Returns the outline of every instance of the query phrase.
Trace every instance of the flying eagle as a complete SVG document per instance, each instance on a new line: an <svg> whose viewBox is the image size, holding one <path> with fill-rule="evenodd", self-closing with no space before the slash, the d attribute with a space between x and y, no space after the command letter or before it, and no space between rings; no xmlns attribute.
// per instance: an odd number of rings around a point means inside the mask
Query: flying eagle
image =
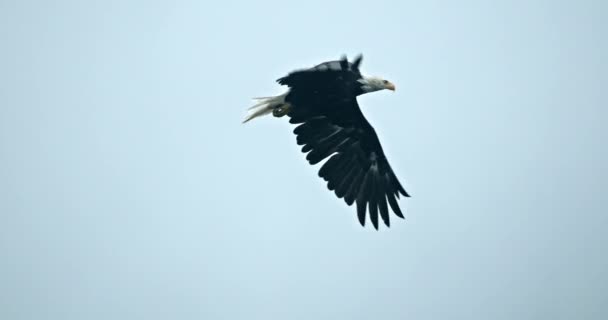
<svg viewBox="0 0 608 320"><path fill-rule="evenodd" d="M324 62L311 68L296 70L277 80L278 84L289 86L288 92L278 96L257 98L257 104L250 108L244 123L254 118L272 113L276 117L288 116L290 123L299 125L293 131L297 138L297 144L302 146L302 152L307 153L306 158L312 166L329 157L317 174L327 182L328 189L344 200L349 206L356 202L358 219L361 225L365 226L367 206L370 219L375 229L378 229L378 213L386 226L390 228L389 205L397 217L404 218L397 201L400 195L410 197L400 183L388 162L375 131L363 115L357 102L357 96L368 93L385 89L395 91L395 86L391 82L377 77L363 77L359 69L363 56L359 54L351 64L344 55L340 60Z"/></svg>

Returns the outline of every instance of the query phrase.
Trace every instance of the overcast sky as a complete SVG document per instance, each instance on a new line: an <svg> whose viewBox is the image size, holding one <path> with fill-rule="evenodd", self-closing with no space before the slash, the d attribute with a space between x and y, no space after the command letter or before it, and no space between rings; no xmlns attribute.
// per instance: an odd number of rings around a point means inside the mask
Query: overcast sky
<svg viewBox="0 0 608 320"><path fill-rule="evenodd" d="M608 6L605 1L305 1L290 3L286 1L0 1L0 319L569 319L608 319L608 110ZM288 120L269 117L241 124L252 97L280 94L285 90L274 81L291 70L362 52L362 73L384 77L397 85L397 92L375 92L359 99L364 113L375 128L393 169L412 198L400 201L407 220L392 218L392 228L361 228L354 211L330 192L300 151Z"/></svg>

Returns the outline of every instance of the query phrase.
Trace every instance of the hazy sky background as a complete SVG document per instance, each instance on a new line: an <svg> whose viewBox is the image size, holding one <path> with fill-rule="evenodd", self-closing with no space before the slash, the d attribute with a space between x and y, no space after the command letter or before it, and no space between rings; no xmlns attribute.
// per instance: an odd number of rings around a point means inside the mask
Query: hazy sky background
<svg viewBox="0 0 608 320"><path fill-rule="evenodd" d="M0 1L0 319L604 319L608 318L608 110L608 4L604 1L326 1L292 2L282 1ZM251 97L283 93L274 81L293 69L363 52L362 72L394 81L398 91L373 93L359 99L366 116L376 129L392 166L412 198L400 202L407 220L392 219L393 227L378 231L358 225L355 210L331 194L301 153L286 119L265 118L241 125Z"/></svg>

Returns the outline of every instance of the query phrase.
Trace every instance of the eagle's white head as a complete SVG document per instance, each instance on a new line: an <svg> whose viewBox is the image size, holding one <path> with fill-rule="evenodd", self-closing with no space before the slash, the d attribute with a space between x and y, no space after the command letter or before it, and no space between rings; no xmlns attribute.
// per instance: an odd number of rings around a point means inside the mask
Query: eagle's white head
<svg viewBox="0 0 608 320"><path fill-rule="evenodd" d="M395 92L395 85L389 81L378 77L365 77L358 80L362 85L361 87L364 93L368 93L381 90L387 89Z"/></svg>

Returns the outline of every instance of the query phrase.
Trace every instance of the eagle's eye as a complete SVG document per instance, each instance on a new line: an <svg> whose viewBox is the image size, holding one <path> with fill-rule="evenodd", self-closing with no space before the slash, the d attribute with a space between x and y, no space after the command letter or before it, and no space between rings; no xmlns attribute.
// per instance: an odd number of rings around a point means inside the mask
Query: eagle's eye
<svg viewBox="0 0 608 320"><path fill-rule="evenodd" d="M383 84L388 84L388 81L387 80L383 80Z"/></svg>

